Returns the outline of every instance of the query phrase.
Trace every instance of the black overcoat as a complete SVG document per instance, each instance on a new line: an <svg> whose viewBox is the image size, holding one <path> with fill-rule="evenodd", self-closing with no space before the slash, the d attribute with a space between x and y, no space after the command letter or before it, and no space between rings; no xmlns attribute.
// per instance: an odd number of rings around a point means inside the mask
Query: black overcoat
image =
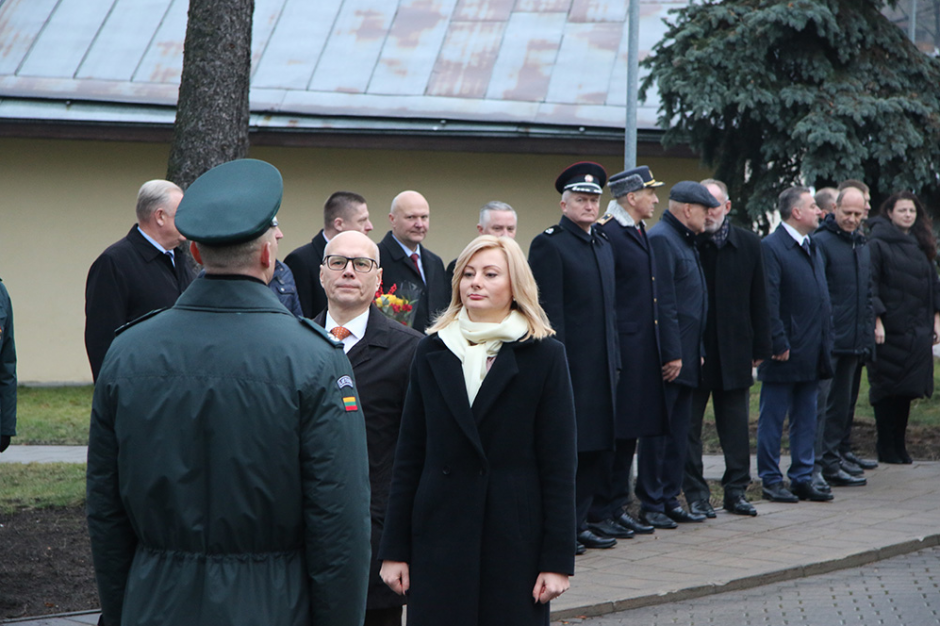
<svg viewBox="0 0 940 626"><path fill-rule="evenodd" d="M704 274L708 288L708 311L705 334L705 358L703 366L703 387L709 389L731 390L749 387L753 384L752 361L771 359L770 326L766 295L766 284L760 240L756 233L731 225L725 244L720 250L709 235L699 237L698 242Z"/></svg>
<svg viewBox="0 0 940 626"><path fill-rule="evenodd" d="M549 605L533 604L532 592L539 571L573 574L575 542L574 480L576 465L574 409L564 347L553 339L503 344L471 407L465 387L460 361L435 334L420 342L414 360L396 457L388 510L379 558L410 563L408 626L548 625Z"/></svg>
<svg viewBox="0 0 940 626"><path fill-rule="evenodd" d="M890 396L914 398L931 396L933 391L933 369L932 338L935 312L940 311L940 283L935 266L922 251L913 236L903 233L882 216L870 219L871 232L869 244L871 257L874 314L881 317L885 332L885 343L876 346L876 358L868 365L871 403L876 402Z"/></svg>
<svg viewBox="0 0 940 626"><path fill-rule="evenodd" d="M624 226L611 216L599 226L611 243L615 269L617 328L621 358L621 368L617 388L615 434L618 439L632 439L666 434L668 428L668 414L666 406L660 347L660 333L654 259L645 231L631 226Z"/></svg>
<svg viewBox="0 0 940 626"><path fill-rule="evenodd" d="M578 430L578 452L609 450L614 448L614 414L617 373L620 367L619 344L616 330L614 261L610 243L600 230L595 227L590 235L563 215L560 222L537 236L530 246L529 263L539 289L539 300L557 334L556 338L564 344L566 348L574 393Z"/></svg>
<svg viewBox="0 0 940 626"><path fill-rule="evenodd" d="M97 379L104 358L118 328L152 311L172 306L195 277L195 269L189 256L181 247L175 250L176 266L140 233L135 223L126 237L108 247L95 261L89 269L85 293L85 345L92 371L93 379Z"/></svg>
<svg viewBox="0 0 940 626"><path fill-rule="evenodd" d="M395 453L412 360L418 343L423 337L421 333L389 319L372 304L370 310L365 335L347 354L353 369L365 422L369 461L369 476L371 488L372 552L372 566L370 572L367 609L375 609L402 606L406 600L391 590L379 577L380 561L377 556L384 523ZM326 310L313 320L321 326L325 326Z"/></svg>
<svg viewBox="0 0 940 626"><path fill-rule="evenodd" d="M284 263L289 267L293 275L304 317L313 318L326 309L327 305L327 300L320 281L320 270L326 242L322 229L310 242L294 250L284 259Z"/></svg>
<svg viewBox="0 0 940 626"><path fill-rule="evenodd" d="M695 388L700 384L704 329L707 312L707 289L692 232L667 211L658 223L650 229L649 240L654 252L657 271L658 300L660 315L660 325L669 330L662 336L662 358L665 363L680 358L682 362L681 372L672 383Z"/></svg>
<svg viewBox="0 0 940 626"><path fill-rule="evenodd" d="M832 370L830 354L832 346L831 321L831 308L822 255L815 244L811 244L812 259L781 224L774 232L762 240L762 246L767 284L767 295L773 355L779 355L789 350L788 361L765 360L758 368L758 380L776 383L796 383L831 378Z"/></svg>
<svg viewBox="0 0 940 626"><path fill-rule="evenodd" d="M424 270L426 283L422 281L421 276L411 260L389 231L379 244L381 266L383 270L382 284L385 293L393 286L409 282L418 287L421 292L412 327L421 333L428 327L435 316L448 307L451 297L451 287L445 276L445 270L441 258L422 245L421 250L421 262Z"/></svg>

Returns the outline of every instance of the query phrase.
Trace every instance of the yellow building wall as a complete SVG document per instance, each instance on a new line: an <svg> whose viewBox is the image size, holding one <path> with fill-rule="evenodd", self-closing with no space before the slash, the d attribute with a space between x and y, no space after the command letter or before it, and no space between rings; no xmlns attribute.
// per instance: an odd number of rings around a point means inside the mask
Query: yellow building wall
<svg viewBox="0 0 940 626"><path fill-rule="evenodd" d="M84 348L84 287L88 268L102 250L125 235L134 222L134 205L138 188L144 181L165 176L169 144L21 139L0 139L0 275L13 298L20 383L91 383L91 376ZM282 171L286 189L278 220L285 235L280 247L282 256L311 239L322 226L322 204L331 193L344 188L366 196L375 229L371 237L378 242L388 229L388 210L391 199L400 191L413 188L427 196L431 209L431 229L425 244L448 263L474 235L480 206L493 199L510 203L520 215L518 239L524 250L538 232L557 222L560 214L554 180L558 173L575 160L596 160L612 173L622 170L621 158L515 154L268 147L255 147L250 156L271 162ZM693 159L645 159L657 178L665 182L658 213L665 207L669 186L683 179L699 180L709 174ZM611 198L605 193L601 207Z"/></svg>

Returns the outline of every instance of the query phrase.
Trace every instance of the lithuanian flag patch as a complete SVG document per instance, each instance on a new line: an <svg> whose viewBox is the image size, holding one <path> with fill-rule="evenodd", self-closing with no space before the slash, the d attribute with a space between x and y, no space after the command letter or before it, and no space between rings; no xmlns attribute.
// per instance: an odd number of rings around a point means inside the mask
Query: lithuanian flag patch
<svg viewBox="0 0 940 626"><path fill-rule="evenodd" d="M358 408L358 404L357 399L354 395L349 397L344 397L343 400L344 406L346 411L356 411Z"/></svg>

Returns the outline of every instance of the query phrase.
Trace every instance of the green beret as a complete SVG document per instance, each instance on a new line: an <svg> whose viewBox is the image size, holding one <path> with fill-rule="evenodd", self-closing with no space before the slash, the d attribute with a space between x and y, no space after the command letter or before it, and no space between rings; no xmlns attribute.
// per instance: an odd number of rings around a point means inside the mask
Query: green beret
<svg viewBox="0 0 940 626"><path fill-rule="evenodd" d="M176 228L189 240L215 246L233 245L256 239L269 228L280 206L283 193L283 180L278 170L268 163L253 159L240 159L218 165L198 177L187 189L178 207L175 219Z"/></svg>

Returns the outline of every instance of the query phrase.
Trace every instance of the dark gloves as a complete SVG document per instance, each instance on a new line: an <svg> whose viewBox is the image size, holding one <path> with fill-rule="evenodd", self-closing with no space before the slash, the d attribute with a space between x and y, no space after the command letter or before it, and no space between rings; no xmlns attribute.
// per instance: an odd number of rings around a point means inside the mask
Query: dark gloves
<svg viewBox="0 0 940 626"><path fill-rule="evenodd" d="M2 435L0 438L0 453L4 452L10 444L12 436L8 435Z"/></svg>

